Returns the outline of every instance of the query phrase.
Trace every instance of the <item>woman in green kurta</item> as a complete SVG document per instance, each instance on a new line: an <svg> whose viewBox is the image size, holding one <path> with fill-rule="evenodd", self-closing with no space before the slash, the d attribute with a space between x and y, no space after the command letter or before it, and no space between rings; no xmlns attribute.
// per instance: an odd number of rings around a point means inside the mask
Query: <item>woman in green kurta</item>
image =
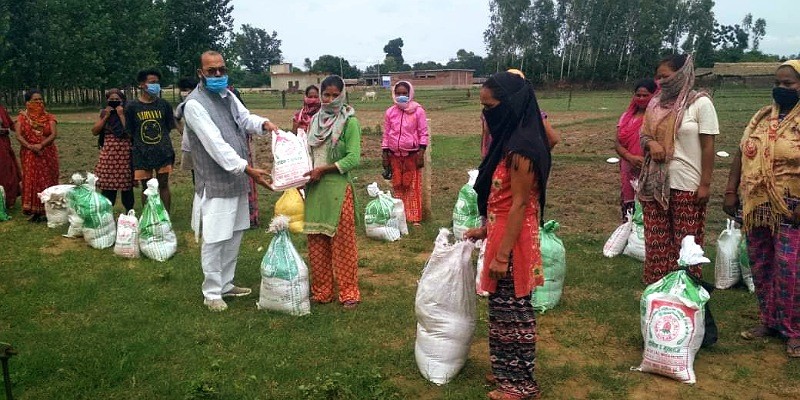
<svg viewBox="0 0 800 400"><path fill-rule="evenodd" d="M355 308L360 301L360 295L357 278L357 268L358 260L355 229L355 209L350 171L359 166L361 150L361 129L352 106L345 104L346 94L343 80L338 76L332 75L323 80L320 87L322 106L310 123L308 141L313 164L313 168L307 175L310 179L306 187L305 218L304 232L308 235L309 258L311 266L311 283L312 301L316 303L330 303L333 299L334 275L338 281L339 291L338 300L347 309Z"/></svg>

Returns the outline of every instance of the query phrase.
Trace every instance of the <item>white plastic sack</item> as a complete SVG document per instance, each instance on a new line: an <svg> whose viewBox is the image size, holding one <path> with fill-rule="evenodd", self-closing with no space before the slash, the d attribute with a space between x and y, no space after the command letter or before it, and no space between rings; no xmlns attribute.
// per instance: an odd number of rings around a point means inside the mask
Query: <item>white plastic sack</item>
<svg viewBox="0 0 800 400"><path fill-rule="evenodd" d="M457 200L452 212L453 226L453 233L456 239L462 239L465 232L470 229L480 227L481 221L477 203L477 194L473 187L477 179L479 170L472 170L468 172L468 181L459 191Z"/></svg>
<svg viewBox="0 0 800 400"><path fill-rule="evenodd" d="M73 189L75 185L69 184L51 186L37 195L44 205L47 221L48 228L56 228L69 223L66 195L69 191Z"/></svg>
<svg viewBox="0 0 800 400"><path fill-rule="evenodd" d="M389 194L380 191L377 183L374 182L367 187L368 194L376 199L370 201L366 207L364 216L365 220L366 236L369 238L391 242L399 240L402 234L398 218L397 211L399 208L395 200L402 202L401 200L392 198ZM404 210L403 211L403 217L405 217Z"/></svg>
<svg viewBox="0 0 800 400"><path fill-rule="evenodd" d="M685 270L679 270L671 273L646 288L641 299L641 328L644 341L643 361L635 370L659 374L686 383L696 383L696 377L693 365L696 355L702 344L705 332L705 305L710 297L708 292L694 281ZM684 266L710 262L703 254L702 248L694 242L694 237L690 235L683 239L678 264Z"/></svg>
<svg viewBox="0 0 800 400"><path fill-rule="evenodd" d="M489 297L489 292L481 290L481 276L484 266L484 260L486 245L486 240L482 240L478 242L477 241L476 246L479 250L476 266L476 293L480 296L485 297Z"/></svg>
<svg viewBox="0 0 800 400"><path fill-rule="evenodd" d="M644 237L644 224L631 223L632 228L625 248L623 254L631 257L643 262L646 255Z"/></svg>
<svg viewBox="0 0 800 400"><path fill-rule="evenodd" d="M393 216L401 235L408 235L409 233L405 211L404 203L401 199L392 197L393 206L392 213Z"/></svg>
<svg viewBox="0 0 800 400"><path fill-rule="evenodd" d="M147 257L162 262L166 261L176 253L177 247L177 238L172 228L171 221L167 212L159 196L158 183L157 179L153 178L147 182L147 188L144 193L148 197L139 220L139 239L140 251Z"/></svg>
<svg viewBox="0 0 800 400"><path fill-rule="evenodd" d="M259 300L256 305L258 309L264 309L282 312L292 315L299 316L310 314L309 278L307 266L292 243L288 232L290 220L287 216L279 215L272 220L269 230L275 234L262 260L261 269L262 279Z"/></svg>
<svg viewBox="0 0 800 400"><path fill-rule="evenodd" d="M747 249L747 243L745 235L743 235L739 244L739 261L741 272L742 280L750 293L754 293L755 289L749 256Z"/></svg>
<svg viewBox="0 0 800 400"><path fill-rule="evenodd" d="M135 212L132 208L127 214L120 214L117 224L117 233L114 248L114 253L119 256L127 258L138 258L140 254L138 236L138 220L136 217Z"/></svg>
<svg viewBox="0 0 800 400"><path fill-rule="evenodd" d="M305 185L308 181L310 177L304 175L312 169L312 162L307 147L307 143L305 135L294 135L293 133L280 130L272 132L272 150L274 161L272 175L272 188L276 191L280 191Z"/></svg>
<svg viewBox="0 0 800 400"><path fill-rule="evenodd" d="M715 287L718 289L729 289L738 283L741 276L741 270L739 260L739 245L742 238L741 230L737 228L734 220L728 218L726 229L721 232L717 242L715 265Z"/></svg>
<svg viewBox="0 0 800 400"><path fill-rule="evenodd" d="M67 193L68 212L68 218L71 223L68 235L74 236L82 236L91 247L98 249L105 249L114 245L116 234L116 226L113 216L113 207L110 201L95 190L97 178L93 173L88 173L85 180ZM79 174L74 174L73 180L76 184L83 179Z"/></svg>
<svg viewBox="0 0 800 400"><path fill-rule="evenodd" d="M83 219L78 214L74 208L70 207L68 203L66 204L67 210L67 220L69 224L67 233L62 236L69 238L77 238L83 236ZM77 186L85 183L85 179L80 173L76 173L71 176L72 186L64 195L65 201L68 194ZM62 218L58 214L56 218ZM50 222L48 218L48 227ZM53 222L57 221L55 218Z"/></svg>
<svg viewBox="0 0 800 400"><path fill-rule="evenodd" d="M458 241L452 244L448 240L450 232L443 228L435 240L435 247L422 273L416 294L415 309L417 320L417 330L415 346L415 358L421 374L430 381L438 385L446 384L461 370L467 358L475 326L476 312L476 299L474 288L475 271L471 262L471 254L475 244L468 241Z"/></svg>
<svg viewBox="0 0 800 400"><path fill-rule="evenodd" d="M610 258L622 254L628 242L628 239L631 234L632 230L631 213L629 212L626 217L627 221L616 228L604 245L603 250L603 255Z"/></svg>

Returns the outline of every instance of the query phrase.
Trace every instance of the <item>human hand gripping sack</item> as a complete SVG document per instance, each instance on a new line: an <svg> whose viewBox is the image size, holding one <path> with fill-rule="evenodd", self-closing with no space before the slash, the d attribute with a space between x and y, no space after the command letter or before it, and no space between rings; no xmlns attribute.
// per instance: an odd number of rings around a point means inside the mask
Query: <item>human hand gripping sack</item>
<svg viewBox="0 0 800 400"><path fill-rule="evenodd" d="M262 130L266 132L271 132L279 130L279 127L275 124L270 121L265 121L262 125Z"/></svg>
<svg viewBox="0 0 800 400"><path fill-rule="evenodd" d="M486 227L479 227L477 228L468 229L464 234L463 239L468 240L474 241L481 240L485 239L487 236L487 232Z"/></svg>
<svg viewBox="0 0 800 400"><path fill-rule="evenodd" d="M245 167L245 173L252 178L253 178L256 183L273 191L270 180L268 180L269 176L268 172L266 170L254 168L249 166L249 165Z"/></svg>

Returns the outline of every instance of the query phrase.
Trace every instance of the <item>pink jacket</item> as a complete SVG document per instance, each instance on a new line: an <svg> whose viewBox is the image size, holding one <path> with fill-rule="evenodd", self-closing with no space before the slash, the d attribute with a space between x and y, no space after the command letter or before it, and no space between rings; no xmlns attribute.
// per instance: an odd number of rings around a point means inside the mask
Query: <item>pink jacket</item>
<svg viewBox="0 0 800 400"><path fill-rule="evenodd" d="M385 113L382 145L382 149L387 150L396 155L404 156L411 152L419 151L420 146L427 146L429 143L429 135L426 114L424 109L417 103L413 101L414 90L410 83L405 82L410 87L409 94L411 100L404 110L395 100L395 104L387 109ZM393 100L395 97L393 87Z"/></svg>

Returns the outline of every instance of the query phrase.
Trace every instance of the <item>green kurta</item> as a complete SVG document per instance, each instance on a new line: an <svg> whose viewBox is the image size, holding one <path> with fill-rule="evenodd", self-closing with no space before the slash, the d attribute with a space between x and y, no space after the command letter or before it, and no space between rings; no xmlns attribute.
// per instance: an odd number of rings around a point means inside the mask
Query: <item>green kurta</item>
<svg viewBox="0 0 800 400"><path fill-rule="evenodd" d="M340 173L330 173L323 175L319 182L306 184L305 215L304 234L323 234L331 237L335 235L341 215L345 192L348 186L352 186L350 171L359 166L361 151L361 130L360 125L356 117L352 116L345 123L344 130L336 147L328 143L330 150L328 156L328 163L337 165Z"/></svg>

